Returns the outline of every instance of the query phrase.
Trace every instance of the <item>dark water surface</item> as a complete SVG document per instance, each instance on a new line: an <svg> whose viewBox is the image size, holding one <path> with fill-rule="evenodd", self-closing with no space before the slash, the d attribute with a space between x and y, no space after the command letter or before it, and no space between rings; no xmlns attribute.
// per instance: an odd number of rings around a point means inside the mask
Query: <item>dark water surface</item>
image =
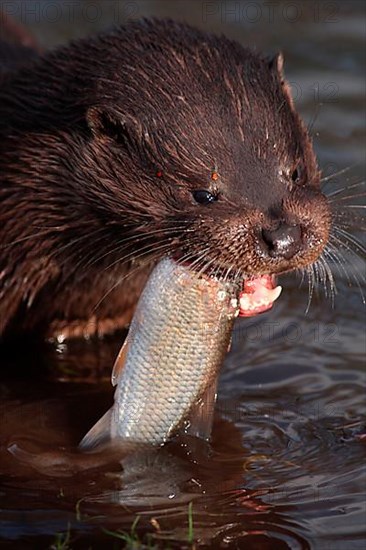
<svg viewBox="0 0 366 550"><path fill-rule="evenodd" d="M231 350L222 372L212 444L181 440L170 443L164 449L127 458L122 467L113 455L102 465L97 457L87 467L75 450L79 439L112 402L113 390L109 381L111 366L124 335L100 341L86 341L36 347L33 342L16 342L1 349L0 391L1 403L0 452L0 546L20 548L120 548L126 543L109 532L126 531L131 537L129 548L208 548L357 550L365 549L366 499L365 450L365 312L361 294L365 267L356 257L357 245L349 240L347 245L333 241L344 262L332 267L338 291L333 304L321 285L309 304L308 286L293 275L282 279L283 294L273 311L253 320L238 321ZM364 212L348 206L361 203L362 197L345 198L365 191L358 183L364 179L365 15L363 2L104 2L2 2L30 25L45 45L54 45L125 20L127 16L168 15L183 18L202 27L224 33L245 43L270 52L284 50L287 75L292 84L300 111L309 124L317 114L312 130L321 166L327 176L356 163L349 171L326 182L325 191L350 187L334 197L349 212Z"/></svg>

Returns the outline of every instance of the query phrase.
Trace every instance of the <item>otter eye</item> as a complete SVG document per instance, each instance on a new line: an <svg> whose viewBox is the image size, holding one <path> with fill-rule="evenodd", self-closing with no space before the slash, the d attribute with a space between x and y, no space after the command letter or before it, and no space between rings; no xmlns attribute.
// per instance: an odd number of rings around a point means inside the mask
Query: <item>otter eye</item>
<svg viewBox="0 0 366 550"><path fill-rule="evenodd" d="M303 168L301 164L298 164L294 169L292 172L291 177L292 181L296 183L298 183L302 180L303 174Z"/></svg>
<svg viewBox="0 0 366 550"><path fill-rule="evenodd" d="M197 190L192 192L193 196L193 197L196 202L200 204L206 205L211 203L217 200L217 196L206 190Z"/></svg>

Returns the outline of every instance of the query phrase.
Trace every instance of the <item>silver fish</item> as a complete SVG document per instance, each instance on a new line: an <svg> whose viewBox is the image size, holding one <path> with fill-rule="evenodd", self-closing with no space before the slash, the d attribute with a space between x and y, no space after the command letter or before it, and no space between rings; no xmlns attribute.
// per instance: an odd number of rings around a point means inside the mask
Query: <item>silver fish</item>
<svg viewBox="0 0 366 550"><path fill-rule="evenodd" d="M112 375L112 384L117 385L114 405L85 436L80 445L82 449L90 449L108 441L119 444L162 444L183 425L188 433L206 438L210 435L218 374L230 342L234 320L238 313L238 287L232 282L228 282L198 274L187 266L181 265L166 257L154 269L141 295L126 341L117 358Z"/></svg>

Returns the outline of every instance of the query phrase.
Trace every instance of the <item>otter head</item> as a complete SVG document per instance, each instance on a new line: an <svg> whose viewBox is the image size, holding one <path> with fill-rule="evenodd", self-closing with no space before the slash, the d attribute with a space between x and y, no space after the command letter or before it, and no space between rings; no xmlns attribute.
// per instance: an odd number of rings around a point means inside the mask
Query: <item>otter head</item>
<svg viewBox="0 0 366 550"><path fill-rule="evenodd" d="M293 105L288 85L284 80L281 54L269 60L224 38L203 34L186 26L145 23L146 27L131 60L128 52L109 64L104 81L99 81L96 98L87 115L92 137L85 158L94 160L92 170L101 176L99 183L106 192L114 191L107 203L128 229L134 223L141 236L141 253L175 253L200 268L224 272L239 272L247 277L284 272L305 267L317 260L327 242L330 226L330 209L320 189L320 176L309 136ZM123 49L115 36L115 47Z"/></svg>

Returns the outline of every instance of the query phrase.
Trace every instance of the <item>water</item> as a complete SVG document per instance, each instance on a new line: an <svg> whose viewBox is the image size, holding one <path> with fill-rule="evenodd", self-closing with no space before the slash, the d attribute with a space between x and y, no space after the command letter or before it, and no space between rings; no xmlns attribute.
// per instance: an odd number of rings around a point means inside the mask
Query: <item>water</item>
<svg viewBox="0 0 366 550"><path fill-rule="evenodd" d="M284 291L274 310L253 320L241 319L236 326L232 349L222 370L212 443L208 445L187 439L172 442L163 449L126 459L122 468L115 456L97 457L88 463L76 450L77 442L110 405L114 394L109 381L111 366L124 335L103 340L37 345L28 341L4 344L0 352L0 388L1 402L0 453L1 473L0 546L22 548L105 548L122 547L126 543L115 535L122 530L140 541L135 547L186 548L210 548L356 550L365 548L365 392L365 313L360 291L353 278L363 279L364 267L349 250L345 260L351 282L342 269L333 268L338 291L333 304L321 288L308 305L308 286L292 275L282 279ZM54 45L138 15L180 16L205 28L212 29L269 52L285 51L286 73L296 94L298 107L308 124L317 116L312 130L321 167L327 175L359 162L350 171L326 182L328 192L363 181L364 135L365 52L364 47L365 16L363 2L250 3L236 2L79 2L3 2L31 26L45 45ZM355 204L359 199L342 200L346 192L339 196L343 204ZM349 191L359 193L360 186Z"/></svg>

